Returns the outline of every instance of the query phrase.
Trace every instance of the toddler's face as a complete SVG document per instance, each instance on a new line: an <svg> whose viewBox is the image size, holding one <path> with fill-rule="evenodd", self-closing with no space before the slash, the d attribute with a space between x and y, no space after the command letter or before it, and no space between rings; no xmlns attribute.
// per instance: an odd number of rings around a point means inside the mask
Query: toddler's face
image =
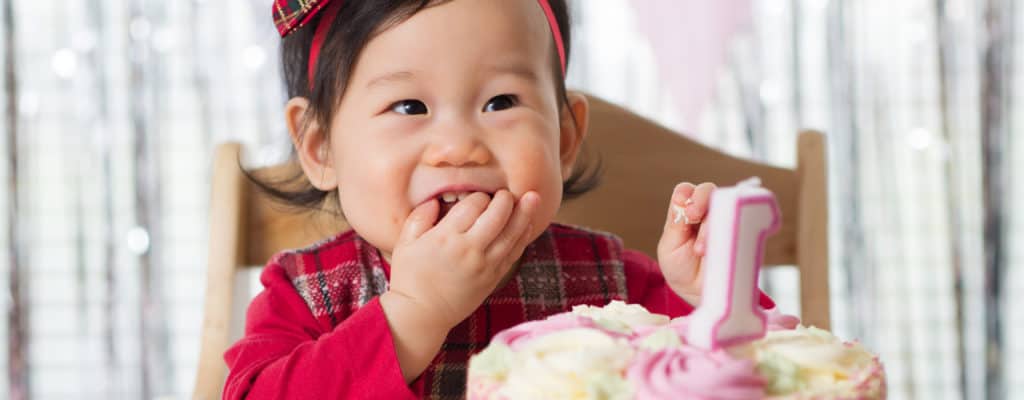
<svg viewBox="0 0 1024 400"><path fill-rule="evenodd" d="M545 14L535 0L457 0L430 7L375 36L362 51L331 126L330 161L333 165L341 205L350 225L362 236L389 256L409 213L420 203L460 193L478 191L492 193L507 188L517 199L530 190L540 194L540 205L534 219L532 237L543 231L553 218L562 199L562 181L570 173L583 132L563 126L572 121L560 118L553 67L553 43ZM442 203L442 213L451 208Z"/></svg>

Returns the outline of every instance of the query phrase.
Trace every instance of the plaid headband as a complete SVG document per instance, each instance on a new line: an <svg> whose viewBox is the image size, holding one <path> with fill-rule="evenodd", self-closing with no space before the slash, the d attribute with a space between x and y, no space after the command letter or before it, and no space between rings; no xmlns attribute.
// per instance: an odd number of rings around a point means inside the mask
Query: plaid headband
<svg viewBox="0 0 1024 400"><path fill-rule="evenodd" d="M315 31L310 51L308 70L308 81L311 87L321 48L327 33L341 7L343 0L275 0L273 7L273 15L275 24L282 38L303 26L315 17L322 10L326 10ZM563 76L565 73L566 63L564 46L560 28L548 0L537 0L548 20L559 55Z"/></svg>

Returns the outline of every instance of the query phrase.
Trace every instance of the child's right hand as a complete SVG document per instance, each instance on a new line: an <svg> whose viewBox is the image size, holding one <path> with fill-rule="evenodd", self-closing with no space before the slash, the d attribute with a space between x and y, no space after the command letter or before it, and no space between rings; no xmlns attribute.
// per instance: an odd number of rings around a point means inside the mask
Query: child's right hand
<svg viewBox="0 0 1024 400"><path fill-rule="evenodd" d="M436 318L446 332L471 314L496 287L509 271L529 243L531 230L530 222L539 202L537 192L527 192L517 201L508 190L500 190L491 198L483 193L474 193L459 202L435 225L440 206L437 200L426 202L415 208L407 219L392 254L389 293L402 299L401 303L408 307L417 307L422 316Z"/></svg>

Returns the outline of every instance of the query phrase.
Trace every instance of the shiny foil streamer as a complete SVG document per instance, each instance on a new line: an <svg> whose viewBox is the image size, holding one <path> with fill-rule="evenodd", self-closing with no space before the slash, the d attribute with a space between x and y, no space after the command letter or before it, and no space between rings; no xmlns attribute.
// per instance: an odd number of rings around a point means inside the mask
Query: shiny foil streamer
<svg viewBox="0 0 1024 400"><path fill-rule="evenodd" d="M92 105L88 123L92 128L97 145L92 146L92 158L97 165L99 188L100 247L98 264L100 282L99 331L97 341L100 345L103 382L98 382L98 392L109 398L117 397L119 391L115 382L123 382L123 373L119 357L117 333L118 318L116 305L122 300L120 294L122 282L118 282L115 233L116 222L114 208L115 179L113 164L112 147L115 138L111 128L111 116L110 93L103 79L109 72L107 61L110 56L105 46L98 46L86 56L87 67L93 77L88 100ZM87 26L101 41L109 27L104 19L104 0L88 0Z"/></svg>
<svg viewBox="0 0 1024 400"><path fill-rule="evenodd" d="M26 297L27 277L20 245L21 235L19 216L19 151L19 131L17 57L17 39L14 18L13 0L4 0L2 4L2 22L4 53L5 123L8 175L6 191L9 197L7 213L8 231L8 293L10 302L6 310L8 325L7 393L10 400L23 400L29 398L29 382L28 355L29 311Z"/></svg>
<svg viewBox="0 0 1024 400"><path fill-rule="evenodd" d="M1013 84L1008 77L1012 70L1013 30L1012 20L1015 0L986 0L984 17L987 34L987 42L983 50L983 60L981 82L981 137L984 231L985 262L984 266L985 348L986 371L985 376L986 399L1006 399L1003 371L1002 302L1007 259L1006 248L1006 215L1007 161L1005 151L1009 143L1011 116L1009 112L1012 96L1008 89Z"/></svg>
<svg viewBox="0 0 1024 400"><path fill-rule="evenodd" d="M949 156L943 163L943 172L946 182L946 206L951 212L946 213L951 234L949 247L953 287L955 321L957 325L956 344L960 396L963 398L968 389L967 368L967 347L964 341L966 321L964 314L965 307L964 300L964 242L963 234L964 230L963 213L958 211L965 209L960 198L956 165L960 165L956 151L949 151ZM951 96L958 87L957 75L952 72L958 43L948 16L947 0L935 0L933 14L935 18L934 25L938 42L936 46L939 74L939 94L941 127L940 132L944 144L950 146L957 142L953 126L954 100Z"/></svg>
<svg viewBox="0 0 1024 400"><path fill-rule="evenodd" d="M852 318L847 322L851 336L862 338L868 344L873 342L869 321L873 305L865 287L875 263L870 261L862 223L864 219L859 195L863 180L859 166L861 159L860 143L856 137L859 130L857 99L858 94L852 63L854 49L848 39L847 17L850 5L847 1L833 1L828 4L827 16L828 68L833 72L829 88L833 106L831 113L831 129L828 136L830 153L828 155L832 172L829 178L834 208L843 220L837 221L840 246L835 250L838 254L830 258L835 261L831 268L844 277L846 298Z"/></svg>
<svg viewBox="0 0 1024 400"><path fill-rule="evenodd" d="M167 106L162 103L161 82L168 78L163 75L161 54L153 49L152 42L148 37L133 34L129 28L129 49L132 53L129 69L130 127L133 139L132 155L134 190L134 214L136 226L149 237L146 245L138 256L140 298L139 317L141 398L152 398L159 394L168 393L173 377L173 369L170 365L168 327L164 304L162 256L163 232L160 218L162 209L162 188L160 164L160 133L157 129L161 111ZM135 0L130 3L130 20L134 23L145 21L146 24L157 25L163 22L163 15L155 15L165 11L166 3L146 0Z"/></svg>

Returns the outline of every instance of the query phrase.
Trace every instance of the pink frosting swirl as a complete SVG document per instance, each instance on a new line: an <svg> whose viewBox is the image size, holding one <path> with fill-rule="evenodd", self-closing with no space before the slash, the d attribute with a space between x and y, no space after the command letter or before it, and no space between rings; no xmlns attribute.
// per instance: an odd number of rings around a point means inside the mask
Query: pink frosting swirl
<svg viewBox="0 0 1024 400"><path fill-rule="evenodd" d="M502 343L517 351L525 344L534 339L559 331L577 328L586 328L598 330L613 337L628 337L628 336L602 328L591 318L569 313L560 313L547 318L547 319L523 323L500 332L494 336L493 341Z"/></svg>
<svg viewBox="0 0 1024 400"><path fill-rule="evenodd" d="M763 311L767 318L767 331L788 330L795 329L801 322L800 318L793 315L785 314L779 311L777 307Z"/></svg>
<svg viewBox="0 0 1024 400"><path fill-rule="evenodd" d="M626 375L636 391L636 400L679 399L754 399L764 397L766 381L758 374L752 361L734 358L724 351L708 352L684 345L682 348L671 348L656 352L641 352L630 367Z"/></svg>
<svg viewBox="0 0 1024 400"><path fill-rule="evenodd" d="M680 317L672 320L669 324L665 325L642 326L635 329L631 342L635 346L651 334L666 327L676 333L679 337L682 343L688 343L687 338L688 331L689 317ZM766 318L767 331L790 330L795 329L801 322L800 318L793 315L785 314L781 313L777 308L764 310Z"/></svg>

